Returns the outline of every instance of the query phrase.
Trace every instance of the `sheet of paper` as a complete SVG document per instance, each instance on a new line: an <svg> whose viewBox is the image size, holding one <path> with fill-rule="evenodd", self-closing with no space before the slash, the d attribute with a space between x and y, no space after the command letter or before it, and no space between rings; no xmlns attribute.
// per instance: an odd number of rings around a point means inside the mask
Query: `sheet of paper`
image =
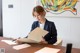
<svg viewBox="0 0 80 53"><path fill-rule="evenodd" d="M28 43L37 43L39 42L26 38L22 38L18 40L20 40L20 41Z"/></svg>
<svg viewBox="0 0 80 53"><path fill-rule="evenodd" d="M28 44L22 44L20 45L13 46L13 49L18 50L26 48L32 46Z"/></svg>
<svg viewBox="0 0 80 53"><path fill-rule="evenodd" d="M29 39L39 42L43 39L41 38L44 37L48 32L49 34L49 32L38 27L36 28L32 31L29 33L28 38Z"/></svg>
<svg viewBox="0 0 80 53"><path fill-rule="evenodd" d="M45 47L35 52L36 53L57 53L61 50L59 49L53 48Z"/></svg>
<svg viewBox="0 0 80 53"><path fill-rule="evenodd" d="M14 45L18 43L13 42L15 41L9 40L1 40L1 41L6 43L10 45Z"/></svg>

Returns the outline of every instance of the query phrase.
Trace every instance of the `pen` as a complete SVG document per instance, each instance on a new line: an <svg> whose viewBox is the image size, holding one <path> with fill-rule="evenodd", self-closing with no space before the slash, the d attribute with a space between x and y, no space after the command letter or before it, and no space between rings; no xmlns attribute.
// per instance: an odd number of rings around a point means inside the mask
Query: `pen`
<svg viewBox="0 0 80 53"><path fill-rule="evenodd" d="M13 42L18 39L13 39L12 42Z"/></svg>
<svg viewBox="0 0 80 53"><path fill-rule="evenodd" d="M12 42L16 40L18 39L13 39ZM21 37L17 38L20 39L20 38Z"/></svg>

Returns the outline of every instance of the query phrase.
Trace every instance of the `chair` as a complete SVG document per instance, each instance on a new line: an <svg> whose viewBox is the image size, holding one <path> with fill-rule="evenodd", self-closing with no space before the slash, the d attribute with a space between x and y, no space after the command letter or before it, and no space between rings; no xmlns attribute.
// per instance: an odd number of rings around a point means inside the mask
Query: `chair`
<svg viewBox="0 0 80 53"><path fill-rule="evenodd" d="M57 45L62 46L62 39L61 38L57 38L57 42L52 45Z"/></svg>

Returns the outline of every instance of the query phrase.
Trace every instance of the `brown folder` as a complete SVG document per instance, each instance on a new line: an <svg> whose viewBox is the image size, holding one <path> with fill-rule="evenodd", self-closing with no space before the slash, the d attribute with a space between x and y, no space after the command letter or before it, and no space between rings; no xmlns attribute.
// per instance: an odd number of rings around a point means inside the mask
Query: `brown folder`
<svg viewBox="0 0 80 53"><path fill-rule="evenodd" d="M28 38L25 38L21 39L21 41L31 43L37 43L41 41L42 40L42 36L43 37L49 32L47 31L42 29L38 27L36 28L28 34Z"/></svg>

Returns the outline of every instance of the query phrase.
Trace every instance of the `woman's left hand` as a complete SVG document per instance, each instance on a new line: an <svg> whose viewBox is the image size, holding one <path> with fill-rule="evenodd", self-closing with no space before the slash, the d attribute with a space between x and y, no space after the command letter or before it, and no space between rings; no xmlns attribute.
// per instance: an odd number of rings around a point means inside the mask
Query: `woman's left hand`
<svg viewBox="0 0 80 53"><path fill-rule="evenodd" d="M48 44L47 40L46 42L45 40L42 36L42 39L40 43L41 44Z"/></svg>

